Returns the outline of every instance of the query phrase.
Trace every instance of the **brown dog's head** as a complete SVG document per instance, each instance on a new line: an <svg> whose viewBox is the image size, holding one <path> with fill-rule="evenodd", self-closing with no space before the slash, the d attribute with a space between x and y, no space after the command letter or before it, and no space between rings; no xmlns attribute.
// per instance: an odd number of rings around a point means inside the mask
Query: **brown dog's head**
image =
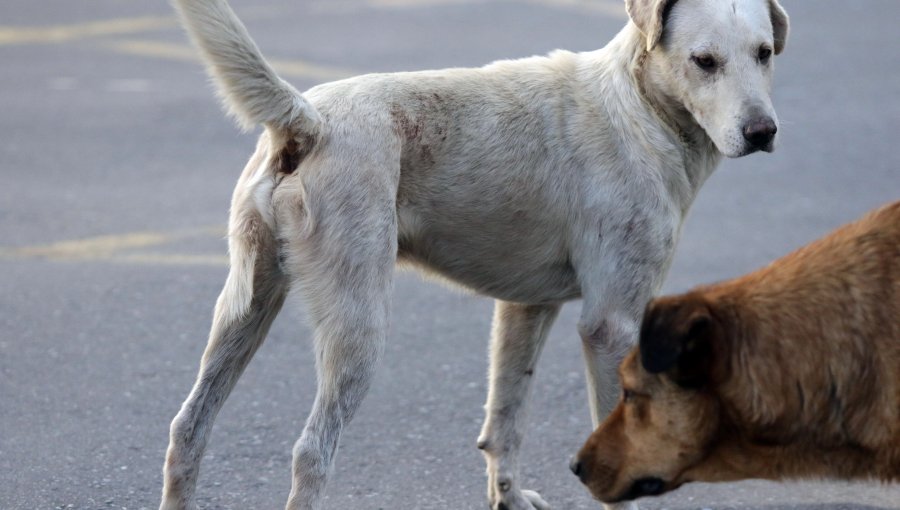
<svg viewBox="0 0 900 510"><path fill-rule="evenodd" d="M676 488L688 480L683 479L684 472L707 456L720 425L718 399L709 391L714 379L723 378L724 364L715 361L723 359L724 336L723 325L716 317L710 305L700 294L694 293L683 296L657 299L648 307L641 330L640 346L627 356L619 369L623 392L617 407L589 438L570 466L597 499L610 503L659 494Z"/></svg>

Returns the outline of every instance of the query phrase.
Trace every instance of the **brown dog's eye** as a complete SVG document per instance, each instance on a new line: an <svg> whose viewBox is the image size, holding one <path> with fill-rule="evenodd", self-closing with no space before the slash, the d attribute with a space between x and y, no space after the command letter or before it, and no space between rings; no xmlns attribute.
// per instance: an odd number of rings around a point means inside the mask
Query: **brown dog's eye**
<svg viewBox="0 0 900 510"><path fill-rule="evenodd" d="M631 390L627 389L623 389L623 393L622 398L623 402L628 402L632 400L634 396L634 392Z"/></svg>
<svg viewBox="0 0 900 510"><path fill-rule="evenodd" d="M701 55L697 56L692 56L691 58L696 65L703 70L710 72L716 69L718 64L715 58L710 55Z"/></svg>
<svg viewBox="0 0 900 510"><path fill-rule="evenodd" d="M758 51L758 59L761 64L766 64L769 60L772 54L772 50L765 46L761 46Z"/></svg>

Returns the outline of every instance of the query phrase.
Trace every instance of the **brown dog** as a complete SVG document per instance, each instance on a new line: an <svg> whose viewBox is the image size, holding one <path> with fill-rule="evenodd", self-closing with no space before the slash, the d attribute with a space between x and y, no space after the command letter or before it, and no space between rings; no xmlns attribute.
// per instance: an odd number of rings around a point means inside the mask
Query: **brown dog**
<svg viewBox="0 0 900 510"><path fill-rule="evenodd" d="M663 493L691 481L725 481L749 478L781 479L814 477L900 481L900 202L892 203L750 275L676 296L656 299L647 307L639 345L620 366L623 395L614 411L589 438L571 466L597 499L614 502Z"/></svg>

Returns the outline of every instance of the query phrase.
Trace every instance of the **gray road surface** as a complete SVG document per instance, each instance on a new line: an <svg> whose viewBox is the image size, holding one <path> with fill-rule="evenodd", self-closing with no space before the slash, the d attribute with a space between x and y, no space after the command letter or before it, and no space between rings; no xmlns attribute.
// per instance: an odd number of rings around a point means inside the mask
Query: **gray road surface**
<svg viewBox="0 0 900 510"><path fill-rule="evenodd" d="M157 504L168 424L190 387L205 340L212 306L226 273L222 235L231 188L255 141L225 120L166 3L111 0L5 0L0 7L0 404L0 509L153 509ZM725 163L705 187L691 215L665 290L672 291L746 272L883 203L900 198L900 43L896 30L900 4L894 0L784 0L794 22L786 53L777 59L776 103L784 132L778 152ZM401 274L397 279L393 331L370 396L345 434L326 505L330 509L485 509L483 462L474 445L481 423L491 302ZM619 0L468 1L464 0L235 0L234 4L266 53L300 89L352 73L473 65L560 49L585 50L602 47L626 21ZM281 508L288 492L290 447L300 431L315 390L309 335L298 305L282 315L219 418L202 471L199 499L203 508ZM579 304L566 306L539 367L534 405L523 457L525 482L561 510L598 508L565 466L590 429L575 322ZM860 485L749 483L691 486L663 498L643 500L643 508L788 509L900 509L900 487Z"/></svg>

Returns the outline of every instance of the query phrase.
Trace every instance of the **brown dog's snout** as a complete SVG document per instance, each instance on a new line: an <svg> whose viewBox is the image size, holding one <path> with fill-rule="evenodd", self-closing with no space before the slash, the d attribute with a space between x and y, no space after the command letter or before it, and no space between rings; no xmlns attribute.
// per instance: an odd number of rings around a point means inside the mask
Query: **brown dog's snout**
<svg viewBox="0 0 900 510"><path fill-rule="evenodd" d="M572 458L569 467L573 474L579 478L583 483L587 475L587 473L585 468L580 461L577 455Z"/></svg>
<svg viewBox="0 0 900 510"><path fill-rule="evenodd" d="M754 148L761 148L770 144L778 130L775 122L770 116L763 116L752 119L743 126L742 133L745 140Z"/></svg>

